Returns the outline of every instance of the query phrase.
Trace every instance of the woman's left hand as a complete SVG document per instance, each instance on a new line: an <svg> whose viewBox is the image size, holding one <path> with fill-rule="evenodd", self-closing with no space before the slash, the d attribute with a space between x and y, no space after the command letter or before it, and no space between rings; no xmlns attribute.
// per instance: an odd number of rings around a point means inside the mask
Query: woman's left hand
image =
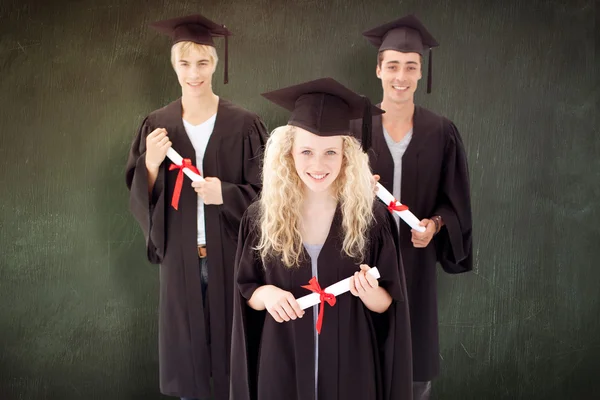
<svg viewBox="0 0 600 400"><path fill-rule="evenodd" d="M359 297L363 296L367 296L375 291L379 287L378 280L371 275L367 273L371 268L365 264L361 264L360 267L360 271L355 272L355 273L350 279L350 292L355 296Z"/></svg>

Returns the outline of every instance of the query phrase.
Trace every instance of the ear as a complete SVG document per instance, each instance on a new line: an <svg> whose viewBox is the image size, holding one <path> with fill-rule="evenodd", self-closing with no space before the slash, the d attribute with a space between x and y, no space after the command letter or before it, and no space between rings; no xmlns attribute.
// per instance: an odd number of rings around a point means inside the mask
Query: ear
<svg viewBox="0 0 600 400"><path fill-rule="evenodd" d="M376 67L376 75L380 80L381 78L381 69L379 63Z"/></svg>

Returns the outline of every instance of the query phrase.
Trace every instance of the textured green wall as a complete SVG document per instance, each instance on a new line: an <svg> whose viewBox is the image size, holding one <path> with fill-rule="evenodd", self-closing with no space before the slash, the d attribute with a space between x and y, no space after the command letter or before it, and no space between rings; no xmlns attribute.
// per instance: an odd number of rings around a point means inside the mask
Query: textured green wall
<svg viewBox="0 0 600 400"><path fill-rule="evenodd" d="M157 330L157 268L144 261L143 237L128 210L123 171L130 140L144 115L176 98L180 90L169 63L169 42L146 27L150 21L197 12L226 25L235 33L230 42L230 85L222 85L222 64L213 79L216 93L260 114L271 129L285 121L285 114L258 96L262 91L329 75L378 101L382 90L374 73L376 53L359 32L415 11L442 44L434 53L434 94L427 96L420 87L416 101L453 119L462 133L470 161L475 235L475 272L460 276L439 275L442 374L433 387L440 399L586 399L599 390L596 368L600 357L600 270L593 260L599 248L600 149L597 117L599 92L595 37L595 0L564 1L524 0L483 2L474 0L418 1L301 0L293 1L153 1L135 0L62 1L2 0L0 10L0 399L158 399ZM221 56L224 43L217 41Z"/></svg>

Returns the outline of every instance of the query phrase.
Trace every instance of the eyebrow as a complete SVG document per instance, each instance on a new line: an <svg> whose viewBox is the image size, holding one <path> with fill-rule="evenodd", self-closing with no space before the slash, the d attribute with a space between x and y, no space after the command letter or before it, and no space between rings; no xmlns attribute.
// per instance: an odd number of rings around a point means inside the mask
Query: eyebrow
<svg viewBox="0 0 600 400"><path fill-rule="evenodd" d="M208 62L211 60L207 58L205 59L201 59L197 61L199 62ZM179 62L187 62L189 63L190 61L186 59L181 58L180 60L179 58Z"/></svg>
<svg viewBox="0 0 600 400"><path fill-rule="evenodd" d="M385 63L386 65L393 64L401 64L401 62L396 60L392 61L389 61ZM404 64L412 64L417 65L419 64L415 61L408 61Z"/></svg>
<svg viewBox="0 0 600 400"><path fill-rule="evenodd" d="M331 147L323 150L323 151L338 150L341 148L335 147ZM301 146L300 149L303 150L314 150L313 148L306 146Z"/></svg>

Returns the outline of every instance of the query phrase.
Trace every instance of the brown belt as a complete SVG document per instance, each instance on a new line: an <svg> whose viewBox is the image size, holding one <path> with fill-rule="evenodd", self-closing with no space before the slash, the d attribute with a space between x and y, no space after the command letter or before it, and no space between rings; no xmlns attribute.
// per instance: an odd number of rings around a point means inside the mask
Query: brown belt
<svg viewBox="0 0 600 400"><path fill-rule="evenodd" d="M198 245L198 254L199 258L206 258L207 256L207 249L205 245Z"/></svg>

